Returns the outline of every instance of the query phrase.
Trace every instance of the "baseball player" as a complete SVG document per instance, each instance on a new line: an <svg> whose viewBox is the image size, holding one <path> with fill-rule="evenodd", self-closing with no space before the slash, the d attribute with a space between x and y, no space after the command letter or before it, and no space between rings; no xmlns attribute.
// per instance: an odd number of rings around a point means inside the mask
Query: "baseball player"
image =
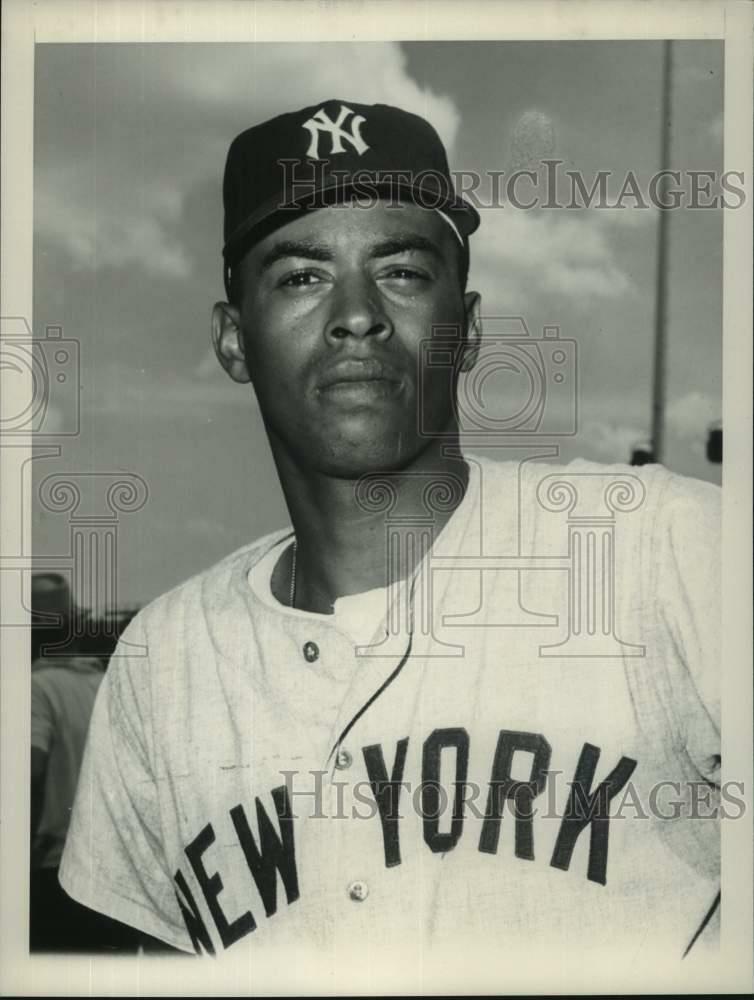
<svg viewBox="0 0 754 1000"><path fill-rule="evenodd" d="M525 953L553 962L607 960L617 976L654 954L677 959L714 945L719 883L720 736L719 731L719 489L655 466L549 465L532 450L493 435L468 454L459 448L459 394L478 357L481 333L479 296L466 288L471 236L480 222L475 209L454 191L444 148L429 123L396 107L332 100L275 118L241 133L230 146L224 178L226 300L213 308L212 333L218 359L233 380L254 386L290 515L291 526L253 542L144 608L127 630L100 689L60 878L72 897L180 950L218 956L243 948L313 948L334 966L345 948L375 955L400 943L422 951L476 944L509 965ZM557 367L566 352L542 345L538 358Z"/></svg>

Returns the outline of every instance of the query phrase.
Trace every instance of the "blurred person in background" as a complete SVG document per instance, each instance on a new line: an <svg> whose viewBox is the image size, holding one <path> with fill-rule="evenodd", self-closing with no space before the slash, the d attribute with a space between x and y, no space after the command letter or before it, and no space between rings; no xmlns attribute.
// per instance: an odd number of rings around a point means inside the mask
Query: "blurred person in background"
<svg viewBox="0 0 754 1000"><path fill-rule="evenodd" d="M53 650L58 653L70 652L71 632L71 621L74 610L74 606L69 585L64 576L53 572L33 573L31 584L31 661L34 670L48 664L46 658Z"/></svg>
<svg viewBox="0 0 754 1000"><path fill-rule="evenodd" d="M32 585L31 767L30 880L30 951L92 951L127 947L136 940L131 930L69 899L58 883L58 870L67 832L91 714L106 665L105 645L94 641L96 629L88 629L92 634L85 645L70 633L73 603L68 583L57 573L34 574Z"/></svg>

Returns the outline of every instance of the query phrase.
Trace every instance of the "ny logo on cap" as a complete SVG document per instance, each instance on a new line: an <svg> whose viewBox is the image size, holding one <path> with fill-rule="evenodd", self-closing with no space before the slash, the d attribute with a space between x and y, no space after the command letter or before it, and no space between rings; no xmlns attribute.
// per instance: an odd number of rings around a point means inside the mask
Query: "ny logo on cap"
<svg viewBox="0 0 754 1000"><path fill-rule="evenodd" d="M306 155L311 158L319 159L319 141L320 133L330 133L331 147L328 155L345 152L343 141L349 142L355 151L360 155L370 148L362 138L360 132L361 127L365 120L364 115L354 115L354 111L342 104L336 121L329 118L324 109L321 109L301 126L310 132L311 140ZM353 115L350 132L342 127L349 115Z"/></svg>

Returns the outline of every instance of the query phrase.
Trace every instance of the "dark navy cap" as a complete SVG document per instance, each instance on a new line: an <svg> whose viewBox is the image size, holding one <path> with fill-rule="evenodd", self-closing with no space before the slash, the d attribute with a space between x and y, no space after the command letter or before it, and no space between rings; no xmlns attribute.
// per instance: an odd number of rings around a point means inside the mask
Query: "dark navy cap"
<svg viewBox="0 0 754 1000"><path fill-rule="evenodd" d="M223 184L226 281L228 267L239 260L255 241L301 212L335 204L350 196L365 199L389 198L440 211L463 241L480 225L477 210L457 195L449 170L446 151L435 129L424 118L385 104L364 105L335 98L294 112L286 113L244 131L233 140L228 153Z"/></svg>

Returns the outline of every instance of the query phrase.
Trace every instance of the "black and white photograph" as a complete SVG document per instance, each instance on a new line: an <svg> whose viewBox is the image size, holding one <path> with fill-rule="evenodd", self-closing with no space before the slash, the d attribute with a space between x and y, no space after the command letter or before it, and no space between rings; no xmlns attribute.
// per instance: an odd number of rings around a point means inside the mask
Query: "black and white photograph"
<svg viewBox="0 0 754 1000"><path fill-rule="evenodd" d="M676 4L450 3L156 3L7 4L4 9L2 401L2 884L3 993L289 994L735 992L752 987L751 338L751 7L738 2Z"/></svg>

